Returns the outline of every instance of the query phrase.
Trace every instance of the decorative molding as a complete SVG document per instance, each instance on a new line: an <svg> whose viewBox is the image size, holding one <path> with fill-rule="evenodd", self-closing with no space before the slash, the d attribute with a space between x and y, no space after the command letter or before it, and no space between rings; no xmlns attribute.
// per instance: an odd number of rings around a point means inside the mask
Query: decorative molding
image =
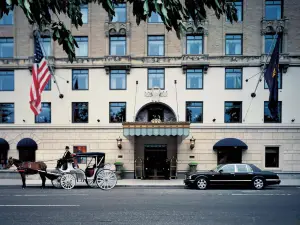
<svg viewBox="0 0 300 225"><path fill-rule="evenodd" d="M261 35L264 35L272 33L276 33L276 30L281 33L287 34L288 30L287 23L288 19L286 18L284 18L280 20L265 20L264 17L261 21Z"/></svg>
<svg viewBox="0 0 300 225"><path fill-rule="evenodd" d="M155 87L153 88L151 89L153 90L146 91L144 94L145 97L152 97L152 102L160 102L160 97L166 97L168 96L168 92L160 89L159 87Z"/></svg>
<svg viewBox="0 0 300 225"><path fill-rule="evenodd" d="M69 62L68 58L59 58L49 57L48 61L51 66L56 69L93 68L103 68L107 67L116 68L139 68L162 67L168 68L187 67L224 67L228 66L233 67L259 67L265 63L266 59L266 54L253 56L220 56L198 55L184 55L176 57L142 57L120 56L108 56L93 58L85 57L77 58L73 63ZM26 58L0 58L0 70L19 69L27 69L31 70L33 62L33 56ZM300 55L280 54L280 65L300 66Z"/></svg>
<svg viewBox="0 0 300 225"><path fill-rule="evenodd" d="M289 54L280 54L279 61L279 63L283 70L283 73L286 73L291 63L291 56L290 58ZM261 56L261 65L263 65L266 61L266 59L267 55L265 54ZM268 64L270 60L270 56L267 62Z"/></svg>
<svg viewBox="0 0 300 225"><path fill-rule="evenodd" d="M117 22L105 22L105 31L106 37L113 36L130 36L130 24L131 26L130 22L123 22L125 23Z"/></svg>
<svg viewBox="0 0 300 225"><path fill-rule="evenodd" d="M207 75L207 71L210 63L209 62L209 55L183 55L182 57L182 61L181 63L183 71L183 74L185 74L187 69L192 68L202 68L205 75L206 73Z"/></svg>
<svg viewBox="0 0 300 225"><path fill-rule="evenodd" d="M186 28L187 29L186 34L195 35L203 35L208 36L208 30L207 25L208 27L208 22L209 21L205 20L198 24L195 24L194 21L188 21L184 22L184 24Z"/></svg>
<svg viewBox="0 0 300 225"><path fill-rule="evenodd" d="M109 75L111 69L125 69L127 74L130 74L131 62L131 57L129 56L105 56L104 59L104 67L106 71L106 74Z"/></svg>

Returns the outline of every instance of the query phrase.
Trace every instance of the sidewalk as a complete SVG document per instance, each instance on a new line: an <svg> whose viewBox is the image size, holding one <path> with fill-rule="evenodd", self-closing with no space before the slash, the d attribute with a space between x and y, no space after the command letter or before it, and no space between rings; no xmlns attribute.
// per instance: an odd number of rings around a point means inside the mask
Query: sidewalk
<svg viewBox="0 0 300 225"><path fill-rule="evenodd" d="M118 180L117 187L166 187L164 188L173 187L184 187L183 180L184 179L168 180L150 180L130 179L125 179L121 180ZM21 179L0 179L0 186L9 186L22 185L22 183ZM282 179L281 182L282 183L278 186L296 186L300 187L300 179ZM26 180L27 187L28 186L40 186L41 184L41 180ZM87 186L85 182L81 182L76 184L76 186ZM46 182L46 186L52 186L51 181L47 179Z"/></svg>

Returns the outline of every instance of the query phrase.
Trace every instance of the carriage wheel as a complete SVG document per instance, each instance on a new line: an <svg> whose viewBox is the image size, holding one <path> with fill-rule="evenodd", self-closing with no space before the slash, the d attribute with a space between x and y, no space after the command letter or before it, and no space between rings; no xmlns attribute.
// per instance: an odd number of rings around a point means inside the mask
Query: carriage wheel
<svg viewBox="0 0 300 225"><path fill-rule="evenodd" d="M94 183L94 178L90 179L86 178L86 182L89 187L93 188L97 188L98 187L96 181Z"/></svg>
<svg viewBox="0 0 300 225"><path fill-rule="evenodd" d="M113 188L114 188L117 183L117 178L114 172L113 171L104 169L104 170L99 171L99 173L97 175L96 182L99 188L101 188L103 190L109 190Z"/></svg>
<svg viewBox="0 0 300 225"><path fill-rule="evenodd" d="M64 189L70 189L74 188L75 184L76 184L76 180L74 176L71 174L66 174L62 175L60 183L61 185Z"/></svg>
<svg viewBox="0 0 300 225"><path fill-rule="evenodd" d="M61 188L60 179L58 178L56 179L55 179L51 181L53 186L56 188Z"/></svg>

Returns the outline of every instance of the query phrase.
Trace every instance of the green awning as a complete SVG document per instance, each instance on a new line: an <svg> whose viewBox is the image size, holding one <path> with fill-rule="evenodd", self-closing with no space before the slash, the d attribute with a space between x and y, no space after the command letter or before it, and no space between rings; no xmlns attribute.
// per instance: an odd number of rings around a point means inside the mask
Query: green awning
<svg viewBox="0 0 300 225"><path fill-rule="evenodd" d="M156 123L158 124L152 123L123 123L123 132L124 136L188 136L190 131L189 123L176 123L172 122L174 123Z"/></svg>

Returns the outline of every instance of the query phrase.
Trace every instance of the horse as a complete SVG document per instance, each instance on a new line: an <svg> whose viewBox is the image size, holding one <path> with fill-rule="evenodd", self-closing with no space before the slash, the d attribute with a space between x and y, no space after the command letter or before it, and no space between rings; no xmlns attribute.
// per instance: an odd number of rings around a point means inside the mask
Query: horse
<svg viewBox="0 0 300 225"><path fill-rule="evenodd" d="M36 162L23 162L20 160L9 157L8 162L6 166L6 169L8 169L13 165L15 165L17 168L21 176L23 185L22 184L22 189L25 189L26 187L26 175L31 175L38 174L38 172L40 176L42 181L42 185L41 187L42 189L46 187L45 186L46 177L44 172L40 172L37 170L45 171L45 173L47 169L47 165L43 162L42 161Z"/></svg>

